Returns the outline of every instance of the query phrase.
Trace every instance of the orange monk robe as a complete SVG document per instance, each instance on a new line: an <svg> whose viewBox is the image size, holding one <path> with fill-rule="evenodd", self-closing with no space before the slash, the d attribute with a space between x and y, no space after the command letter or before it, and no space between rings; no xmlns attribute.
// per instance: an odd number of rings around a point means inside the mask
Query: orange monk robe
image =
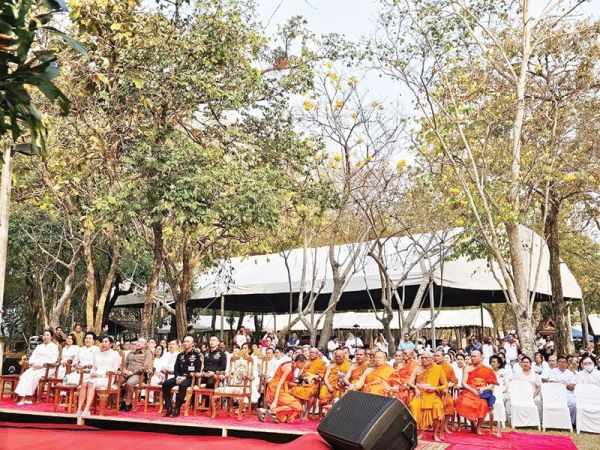
<svg viewBox="0 0 600 450"><path fill-rule="evenodd" d="M455 411L454 398L453 400L452 394L449 392L442 396L444 407L444 411L446 416L453 415ZM458 382L452 366L444 362L445 363L439 364L442 369L448 383L454 383L455 386Z"/></svg>
<svg viewBox="0 0 600 450"><path fill-rule="evenodd" d="M309 378L315 376L324 377L326 366L325 362L322 359L318 358L312 361L308 361L302 372L302 377L306 377ZM300 399L307 401L316 396L318 392L318 383L312 382L307 385L298 386L291 388L291 394Z"/></svg>
<svg viewBox="0 0 600 450"><path fill-rule="evenodd" d="M421 397L413 399L410 403L410 410L416 420L418 430L424 431L433 425L433 420L444 420L444 408L442 400L439 393L447 388L447 381L443 371L440 366L435 365L431 365L428 369L424 369L422 373L416 376L415 385L422 384L428 384L438 389L436 392L427 392L423 389L420 389Z"/></svg>
<svg viewBox="0 0 600 450"><path fill-rule="evenodd" d="M365 381L362 391L367 393L379 395L387 395L384 389L384 381L388 381L395 371L392 367L387 364L383 364L382 366L378 367L374 367L372 372L367 375Z"/></svg>
<svg viewBox="0 0 600 450"><path fill-rule="evenodd" d="M352 367L350 374L350 383L354 383L357 382L368 368L368 364L365 360L362 364Z"/></svg>
<svg viewBox="0 0 600 450"><path fill-rule="evenodd" d="M394 396L403 402L403 403L408 404L410 400L410 397L412 392L407 385L409 379L415 369L419 365L417 361L412 360L408 363L404 363L402 367L395 371L394 373L390 378L388 382L391 387L399 387L399 393L394 392Z"/></svg>
<svg viewBox="0 0 600 450"><path fill-rule="evenodd" d="M283 409L283 411L278 411L277 414L278 419L283 422L287 420L287 417L293 414L298 414L302 412L302 406L298 400L290 393L289 384L293 379L294 373L294 369L292 367L281 387L278 398L277 409ZM284 370L286 366L293 365L291 361L282 363L277 369L273 377L267 385L266 393L265 397L266 403L270 405L274 400L278 384L283 375Z"/></svg>
<svg viewBox="0 0 600 450"><path fill-rule="evenodd" d="M336 363L330 370L328 379L329 385L333 388L333 392L329 392L327 386L323 382L319 395L319 402L322 404L327 404L332 403L335 398L339 398L343 392L342 386L340 382L340 377L339 372L346 373L350 367L351 363L349 360L345 360L344 362L338 365Z"/></svg>
<svg viewBox="0 0 600 450"><path fill-rule="evenodd" d="M488 404L486 400L479 398L479 396L465 389L464 388L456 401L456 410L459 415L467 419L472 421L485 418L489 410ZM467 384L473 388L477 389L484 386L492 384L498 385L495 373L491 368L482 365L472 370L468 373Z"/></svg>

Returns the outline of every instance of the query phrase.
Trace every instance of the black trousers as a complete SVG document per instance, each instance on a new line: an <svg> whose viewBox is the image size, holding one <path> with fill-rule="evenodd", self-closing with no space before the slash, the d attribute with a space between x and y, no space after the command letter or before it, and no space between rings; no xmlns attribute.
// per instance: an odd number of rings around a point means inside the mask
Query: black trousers
<svg viewBox="0 0 600 450"><path fill-rule="evenodd" d="M187 388L191 386L192 381L191 377L187 377L178 385L176 383L176 377L172 377L164 382L162 385L163 393L164 404L165 408L172 408L171 390L174 386L179 386L178 391L176 397L176 403L175 407L180 408L185 401L186 394Z"/></svg>

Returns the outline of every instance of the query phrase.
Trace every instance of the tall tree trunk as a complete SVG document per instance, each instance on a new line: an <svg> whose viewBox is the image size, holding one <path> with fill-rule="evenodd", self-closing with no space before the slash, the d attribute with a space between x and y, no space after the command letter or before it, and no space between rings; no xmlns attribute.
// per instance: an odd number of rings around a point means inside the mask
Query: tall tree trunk
<svg viewBox="0 0 600 450"><path fill-rule="evenodd" d="M511 305L516 317L516 323L520 341L523 352L530 355L534 354L537 349L535 345L535 326L533 319L533 312L528 285L528 279L524 259L525 253L523 249L519 226L512 221L507 224L508 241L511 260L511 265L514 281L514 291L516 299Z"/></svg>
<svg viewBox="0 0 600 450"><path fill-rule="evenodd" d="M84 230L83 237L83 249L86 266L86 330L93 330L94 326L94 310L96 298L96 282L94 264L92 250L92 238L91 231L88 224L84 218L83 225Z"/></svg>
<svg viewBox="0 0 600 450"><path fill-rule="evenodd" d="M117 272L120 260L120 254L119 245L114 230L110 230L108 233L108 238L111 248L111 263L100 294L98 300L96 315L94 325L94 330L96 334L100 333L102 326L102 319L104 315L104 308L111 291Z"/></svg>
<svg viewBox="0 0 600 450"><path fill-rule="evenodd" d="M544 230L550 255L549 270L552 292L552 306L557 332L556 344L558 354L572 354L574 349L571 337L569 333L568 318L567 308L564 300L561 271L559 232L559 223L560 203L554 198L551 190Z"/></svg>
<svg viewBox="0 0 600 450"><path fill-rule="evenodd" d="M579 303L579 307L582 327L583 343L586 346L589 341L589 336L590 338L588 322L587 313L585 305L585 294Z"/></svg>
<svg viewBox="0 0 600 450"><path fill-rule="evenodd" d="M68 274L64 281L64 285L63 292L56 305L52 309L50 313L49 325L54 329L60 325L60 321L61 313L63 312L64 306L68 299L70 299L72 294L72 285L75 274L75 265L73 261L68 268Z"/></svg>
<svg viewBox="0 0 600 450"><path fill-rule="evenodd" d="M153 240L153 258L151 270L146 292L142 314L141 329L140 333L142 337L149 337L153 330L151 330L152 316L154 308L154 298L156 290L157 290L160 272L163 262L163 248L162 225L159 221L152 224Z"/></svg>

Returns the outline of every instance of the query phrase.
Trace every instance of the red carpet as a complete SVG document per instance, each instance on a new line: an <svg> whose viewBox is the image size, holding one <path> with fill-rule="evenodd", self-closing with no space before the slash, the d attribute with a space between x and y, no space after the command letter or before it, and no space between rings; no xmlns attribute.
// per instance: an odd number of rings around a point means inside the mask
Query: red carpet
<svg viewBox="0 0 600 450"><path fill-rule="evenodd" d="M11 428L0 427L0 449L23 450L28 450L35 447L46 450L63 450L67 447L80 448L109 449L146 450L150 448L176 449L180 450L204 448L214 450L330 450L329 446L316 434L307 434L287 444L274 444L259 440L216 437L174 435L143 432L113 431L91 431L59 430L46 427L42 429L34 428Z"/></svg>

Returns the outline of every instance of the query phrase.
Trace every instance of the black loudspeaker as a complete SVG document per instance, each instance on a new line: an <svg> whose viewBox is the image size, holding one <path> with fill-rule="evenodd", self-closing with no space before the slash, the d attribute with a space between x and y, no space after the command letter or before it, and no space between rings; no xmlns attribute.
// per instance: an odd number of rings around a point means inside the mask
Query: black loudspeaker
<svg viewBox="0 0 600 450"><path fill-rule="evenodd" d="M417 445L417 432L415 420L405 405L398 399L352 391L349 391L336 403L318 426L317 431L335 450L413 450Z"/></svg>

